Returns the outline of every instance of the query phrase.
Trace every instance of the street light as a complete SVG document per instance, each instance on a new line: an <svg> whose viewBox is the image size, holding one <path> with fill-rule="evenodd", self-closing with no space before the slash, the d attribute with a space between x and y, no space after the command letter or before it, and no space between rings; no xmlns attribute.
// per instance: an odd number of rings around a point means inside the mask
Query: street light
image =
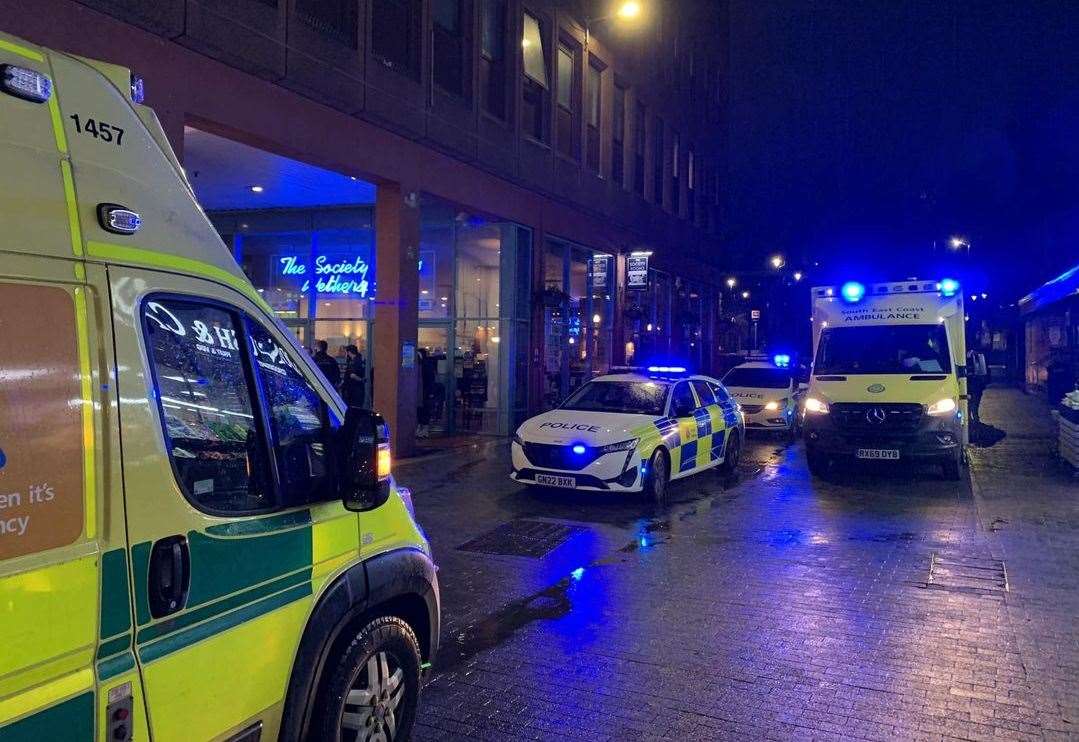
<svg viewBox="0 0 1079 742"><path fill-rule="evenodd" d="M796 282L802 280L803 276L802 272L798 271L796 271L793 275L793 277Z"/></svg>
<svg viewBox="0 0 1079 742"><path fill-rule="evenodd" d="M618 19L624 21L632 21L638 19L643 13L643 4L638 0L625 0L619 3L613 14L596 18L585 18L585 50L587 51L589 45L591 34L591 26L596 23L614 19Z"/></svg>
<svg viewBox="0 0 1079 742"><path fill-rule="evenodd" d="M785 264L784 258L780 255L774 255L770 260L771 264L773 268L778 269L782 268Z"/></svg>
<svg viewBox="0 0 1079 742"><path fill-rule="evenodd" d="M733 289L737 285L737 281L734 277L730 277L726 280L726 284L729 289Z"/></svg>
<svg viewBox="0 0 1079 742"><path fill-rule="evenodd" d="M954 236L949 240L949 245L953 250L958 251L964 248L969 254L972 250L972 245L969 240L959 236Z"/></svg>
<svg viewBox="0 0 1079 742"><path fill-rule="evenodd" d="M748 299L750 296L750 292L748 291L743 291L741 295L742 299Z"/></svg>

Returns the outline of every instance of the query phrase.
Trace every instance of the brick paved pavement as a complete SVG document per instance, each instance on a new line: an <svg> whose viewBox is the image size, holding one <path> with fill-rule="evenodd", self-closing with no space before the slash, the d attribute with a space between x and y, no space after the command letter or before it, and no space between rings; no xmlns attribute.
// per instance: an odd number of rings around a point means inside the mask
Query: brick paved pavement
<svg viewBox="0 0 1079 742"><path fill-rule="evenodd" d="M759 439L749 448L750 467L736 484L709 473L675 485L676 503L662 512L634 499L523 491L505 478L507 447L499 442L404 464L398 478L413 487L418 513L434 544L444 596L443 648L423 700L417 739L895 739L1040 739L1073 736L1076 723L1076 486L1064 480L1051 495L1045 482L1057 482L1048 464L1025 475L1038 441L1028 429L1035 420L1005 412L1029 400L991 389L982 405L986 422L1008 413L1017 427L994 446L973 453L978 505L966 484L946 483L933 469L870 468L839 474L829 483L809 479L800 446ZM562 522L587 529L541 559L465 552L456 547L516 517Z"/></svg>

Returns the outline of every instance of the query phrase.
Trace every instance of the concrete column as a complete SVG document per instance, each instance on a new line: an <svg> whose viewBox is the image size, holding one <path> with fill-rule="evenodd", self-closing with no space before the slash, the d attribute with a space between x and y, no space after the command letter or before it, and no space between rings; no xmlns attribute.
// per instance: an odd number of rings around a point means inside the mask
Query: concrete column
<svg viewBox="0 0 1079 742"><path fill-rule="evenodd" d="M377 287L373 345L374 409L384 416L390 426L392 447L396 456L408 456L414 449L417 412L417 373L415 356L418 316L418 248L420 232L420 216L416 196L398 184L380 185L377 189L375 208L376 274ZM407 359L403 354L406 346L411 347Z"/></svg>

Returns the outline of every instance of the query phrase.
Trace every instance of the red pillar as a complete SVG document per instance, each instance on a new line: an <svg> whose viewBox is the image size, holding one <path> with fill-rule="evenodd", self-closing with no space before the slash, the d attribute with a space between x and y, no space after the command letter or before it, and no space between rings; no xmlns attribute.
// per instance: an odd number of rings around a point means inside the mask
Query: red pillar
<svg viewBox="0 0 1079 742"><path fill-rule="evenodd" d="M392 446L396 456L409 456L414 448L417 410L417 373L415 354L418 316L418 248L420 232L420 215L416 196L397 184L380 184L377 189L375 209L376 273L377 286L373 346L374 409L384 416L390 426Z"/></svg>

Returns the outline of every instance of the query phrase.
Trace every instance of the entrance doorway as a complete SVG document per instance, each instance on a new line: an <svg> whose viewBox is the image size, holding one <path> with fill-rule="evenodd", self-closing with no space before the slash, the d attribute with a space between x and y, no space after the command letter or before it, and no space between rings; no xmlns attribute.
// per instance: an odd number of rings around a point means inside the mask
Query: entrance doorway
<svg viewBox="0 0 1079 742"><path fill-rule="evenodd" d="M418 399L419 411L418 418L419 432L429 435L451 435L455 429L454 418L455 380L452 347L452 325L447 322L421 322L418 329L419 379Z"/></svg>

